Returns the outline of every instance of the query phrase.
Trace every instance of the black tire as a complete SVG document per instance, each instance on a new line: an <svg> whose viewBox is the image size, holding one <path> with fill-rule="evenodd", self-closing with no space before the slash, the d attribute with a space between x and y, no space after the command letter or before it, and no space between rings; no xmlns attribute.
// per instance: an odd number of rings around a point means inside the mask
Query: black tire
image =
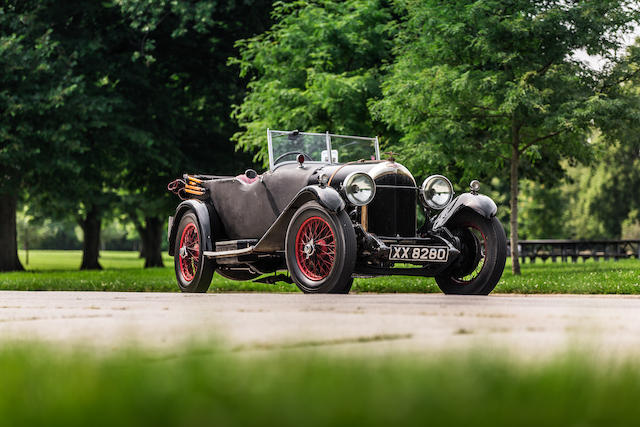
<svg viewBox="0 0 640 427"><path fill-rule="evenodd" d="M495 288L503 273L506 260L506 237L504 229L497 218L487 219L472 211L463 211L448 224L448 229L462 241L461 259L443 274L435 277L437 283L441 290L446 294L481 295L487 295Z"/></svg>
<svg viewBox="0 0 640 427"><path fill-rule="evenodd" d="M352 275L355 266L357 246L355 232L350 219L346 212L330 213L315 202L308 202L298 209L292 218L287 231L285 243L285 252L287 266L293 280L304 293L330 293L347 294L350 290L353 282ZM305 246L309 252L304 252Z"/></svg>
<svg viewBox="0 0 640 427"><path fill-rule="evenodd" d="M215 268L215 261L203 256L203 234L196 216L191 210L183 216L179 224L176 235L174 250L174 267L179 288L182 292L199 293L203 293L207 291L211 282ZM184 243L185 252L180 252Z"/></svg>

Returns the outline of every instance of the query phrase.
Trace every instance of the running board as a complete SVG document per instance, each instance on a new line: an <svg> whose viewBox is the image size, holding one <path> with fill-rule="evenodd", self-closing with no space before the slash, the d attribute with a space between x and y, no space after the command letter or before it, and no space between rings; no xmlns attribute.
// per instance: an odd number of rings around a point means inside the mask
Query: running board
<svg viewBox="0 0 640 427"><path fill-rule="evenodd" d="M220 241L215 243L214 247L215 251L203 251L203 256L210 258L229 258L247 255L252 253L258 241L255 239L238 239L240 240Z"/></svg>
<svg viewBox="0 0 640 427"><path fill-rule="evenodd" d="M250 254L254 251L254 246L241 249L230 250L218 251L204 251L203 256L210 258L216 258L233 257Z"/></svg>

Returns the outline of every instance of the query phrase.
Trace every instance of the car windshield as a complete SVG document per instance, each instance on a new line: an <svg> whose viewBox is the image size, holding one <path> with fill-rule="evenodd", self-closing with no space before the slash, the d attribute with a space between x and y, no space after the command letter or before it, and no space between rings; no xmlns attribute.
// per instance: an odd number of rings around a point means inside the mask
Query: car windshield
<svg viewBox="0 0 640 427"><path fill-rule="evenodd" d="M278 131L268 130L269 156L270 168L273 169L276 165L286 162L296 161L297 157L301 154L305 157L305 161L312 161L330 164L337 163L345 163L360 160L379 160L379 150L377 138L337 135L326 133L308 133L293 131Z"/></svg>

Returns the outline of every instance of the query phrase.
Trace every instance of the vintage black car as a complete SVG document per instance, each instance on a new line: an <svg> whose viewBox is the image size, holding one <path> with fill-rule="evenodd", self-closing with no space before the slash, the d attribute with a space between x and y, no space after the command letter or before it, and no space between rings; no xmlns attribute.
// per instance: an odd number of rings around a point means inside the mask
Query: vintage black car
<svg viewBox="0 0 640 427"><path fill-rule="evenodd" d="M170 188L184 200L169 219L169 254L174 256L176 276L180 289L185 292L206 292L215 272L226 278L245 281L254 280L270 283L281 281L293 282L305 293L348 293L355 277L370 277L384 275L433 276L441 290L448 294L489 294L502 275L506 258L506 239L504 229L496 217L497 206L489 197L479 194L479 181L471 181L470 191L455 197L451 182L442 175L429 175L419 187L412 174L392 157L381 159L378 138L267 130L269 170L260 175L251 169L238 176L186 175L170 184ZM286 269L289 274L278 273Z"/></svg>

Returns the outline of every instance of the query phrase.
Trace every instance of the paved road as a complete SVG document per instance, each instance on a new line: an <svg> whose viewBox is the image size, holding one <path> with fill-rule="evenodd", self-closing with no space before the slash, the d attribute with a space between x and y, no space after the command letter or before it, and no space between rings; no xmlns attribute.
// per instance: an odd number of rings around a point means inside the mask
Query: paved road
<svg viewBox="0 0 640 427"><path fill-rule="evenodd" d="M424 352L462 349L478 346L500 352L512 352L529 357L545 356L576 346L597 353L631 353L640 355L640 298L628 296L541 296L495 295L487 297L465 297L434 294L368 294L341 296L290 294L213 294L62 292L24 292L0 291L0 340L26 340L39 339L63 345L82 345L117 348L130 343L157 348L172 349L186 342L203 342L218 338L225 349L242 352L262 352L274 349L319 348L339 351L390 352Z"/></svg>

